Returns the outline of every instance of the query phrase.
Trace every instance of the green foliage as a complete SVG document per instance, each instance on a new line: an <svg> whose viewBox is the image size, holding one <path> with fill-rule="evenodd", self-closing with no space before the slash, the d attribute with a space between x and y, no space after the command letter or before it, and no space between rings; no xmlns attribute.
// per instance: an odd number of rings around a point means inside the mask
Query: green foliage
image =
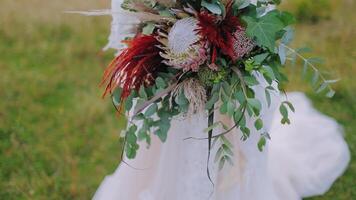
<svg viewBox="0 0 356 200"><path fill-rule="evenodd" d="M215 139L214 144L215 144L219 143L219 147L215 155L215 157L214 161L217 162L220 170L223 168L226 162L230 164L231 165L233 165L233 163L232 159L234 155L232 150L233 148L232 144L230 142L225 136L222 136Z"/></svg>
<svg viewBox="0 0 356 200"><path fill-rule="evenodd" d="M148 22L143 28L142 33L146 35L151 35L153 32L155 28L155 24L150 22Z"/></svg>
<svg viewBox="0 0 356 200"><path fill-rule="evenodd" d="M256 130L261 130L263 127L263 123L262 119L258 118L255 122L255 125L254 123Z"/></svg>
<svg viewBox="0 0 356 200"><path fill-rule="evenodd" d="M289 107L289 109L293 112L295 112L295 110L293 106L290 102L286 101L285 101L283 102L282 102L279 108L280 114L281 112L282 118L281 123L284 124L289 124L291 123L289 117L289 115L287 107Z"/></svg>
<svg viewBox="0 0 356 200"><path fill-rule="evenodd" d="M127 158L132 159L136 157L136 153L139 148L139 145L137 143L137 137L135 133L137 131L137 127L136 125L132 125L127 131L125 135L126 135L125 150L125 151Z"/></svg>
<svg viewBox="0 0 356 200"><path fill-rule="evenodd" d="M338 80L327 79L319 70L316 66L316 64L321 64L322 60L319 58L307 58L302 55L303 52L308 52L311 50L307 48L295 49L297 50L295 50L286 45L281 42L279 48L279 56L282 61L289 59L294 66L297 62L298 57L303 63L303 69L302 73L303 77L307 77L306 76L307 71L310 71L312 73L311 84L313 87L316 93L319 93L324 92L326 97L330 98L334 96L335 92L331 86L331 84L335 84Z"/></svg>
<svg viewBox="0 0 356 200"><path fill-rule="evenodd" d="M212 90L212 94L208 100L205 106L206 109L209 110L213 107L215 103L217 103L220 98L220 84L215 84Z"/></svg>
<svg viewBox="0 0 356 200"><path fill-rule="evenodd" d="M242 18L247 25L246 33L251 37L255 39L257 43L258 44L267 48L272 52L274 51L276 37L278 32L282 30L284 27L284 25L280 18L275 15L275 14L271 12L259 18L253 18L249 16L246 16L242 17Z"/></svg>
<svg viewBox="0 0 356 200"><path fill-rule="evenodd" d="M235 15L237 15L238 11L247 7L250 5L250 0L235 0L232 7L233 10Z"/></svg>
<svg viewBox="0 0 356 200"><path fill-rule="evenodd" d="M221 0L216 0L208 1L202 0L201 2L201 6L205 8L211 12L212 13L219 15L223 14L224 10L225 12L225 8L224 5L219 1Z"/></svg>
<svg viewBox="0 0 356 200"><path fill-rule="evenodd" d="M258 143L258 147L259 151L263 151L263 149L266 144L266 138L262 136L261 137Z"/></svg>

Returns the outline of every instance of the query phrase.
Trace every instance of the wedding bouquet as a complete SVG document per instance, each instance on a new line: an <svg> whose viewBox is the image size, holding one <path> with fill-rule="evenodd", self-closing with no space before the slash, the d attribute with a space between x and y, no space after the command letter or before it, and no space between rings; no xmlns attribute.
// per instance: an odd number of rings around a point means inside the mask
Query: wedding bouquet
<svg viewBox="0 0 356 200"><path fill-rule="evenodd" d="M280 0L260 0L254 5L248 0L126 0L122 5L123 10L119 13L123 18L127 17L136 23L132 30L133 36L121 41L125 46L105 71L103 82L106 86L105 95L111 95L118 112L132 112L124 136L125 140L125 151L128 158L135 158L139 145L139 141L146 141L149 145L153 134L159 137L162 142L166 140L171 120L177 117L189 117L197 113L205 113L208 121L207 134L206 138L210 149L214 140L220 140L221 145L216 155L216 160L223 164L232 158L231 144L225 136L234 129L240 129L242 133L242 140L248 140L251 128L261 131L261 137L257 147L262 151L269 137L268 133L263 132L263 124L260 113L262 107L261 100L256 98L253 87L261 83L256 77L262 77L267 84L264 91L267 105L271 105L271 91L283 92L282 84L288 80L282 71L287 61L296 62L296 58L300 58L304 67L303 72L312 71L312 82L317 92L324 92L329 97L333 96L334 92L329 85L335 80L327 80L314 65L319 60L314 58L305 58L301 54L305 49L294 50L288 46L293 36L293 31L289 26L296 21L290 13L271 8L280 3ZM293 105L287 101L283 101L279 108L281 115L281 124L290 123L287 112L294 111ZM234 122L234 126L230 127L220 121L213 120L216 112L231 118ZM249 127L246 123L246 117L254 119L254 127ZM221 133L212 134L217 128L224 129Z"/></svg>

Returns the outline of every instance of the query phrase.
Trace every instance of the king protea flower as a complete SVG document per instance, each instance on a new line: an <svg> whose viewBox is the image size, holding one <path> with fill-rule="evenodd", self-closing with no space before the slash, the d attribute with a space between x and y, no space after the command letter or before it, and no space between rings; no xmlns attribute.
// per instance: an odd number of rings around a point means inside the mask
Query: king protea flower
<svg viewBox="0 0 356 200"><path fill-rule="evenodd" d="M205 45L205 43L200 42L200 37L197 31L198 26L197 25L198 22L195 18L189 17L177 21L170 30L168 34L166 47L163 47L164 51L161 54L162 57L166 59L164 63L170 66L186 71L190 70L197 71L200 65L204 64L208 57L207 54L208 46Z"/></svg>

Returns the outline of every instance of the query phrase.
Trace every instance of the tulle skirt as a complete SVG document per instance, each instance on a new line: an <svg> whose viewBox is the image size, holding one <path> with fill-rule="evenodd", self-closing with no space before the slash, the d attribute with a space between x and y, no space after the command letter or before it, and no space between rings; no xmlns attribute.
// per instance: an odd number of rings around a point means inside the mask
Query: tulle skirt
<svg viewBox="0 0 356 200"><path fill-rule="evenodd" d="M294 105L296 112L290 115L291 125L282 125L280 121L281 117L279 113L275 111L280 99L279 95L275 95L274 99L275 105L268 108L265 104L262 116L266 130L270 133L271 139L261 153L256 146L261 134L256 130L251 132L250 138L246 141L241 141L241 133L237 130L227 135L234 147L233 151L234 155L233 165L227 164L220 171L213 159L207 164L208 150L208 142L205 140L185 139L189 137L206 137L204 130L207 126L207 118L202 114L186 119L174 119L166 143L162 143L153 135L151 148L145 148L144 142L141 146L137 156L134 160L127 161L129 165L121 163L114 174L106 177L93 198L99 200L208 200L298 200L307 197L324 194L344 171L350 159L349 151L343 137L343 131L336 121L316 111L303 93L289 93L288 98ZM211 174L211 181L207 175L207 165ZM230 123L229 119L219 118L226 123ZM251 127L253 127L253 120L247 120ZM212 158L216 150L212 149ZM262 93L257 91L256 95Z"/></svg>

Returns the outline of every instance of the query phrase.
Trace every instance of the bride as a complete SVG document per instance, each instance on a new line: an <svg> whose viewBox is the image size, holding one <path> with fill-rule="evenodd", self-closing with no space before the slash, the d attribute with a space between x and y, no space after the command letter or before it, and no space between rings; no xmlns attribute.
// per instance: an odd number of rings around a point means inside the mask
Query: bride
<svg viewBox="0 0 356 200"><path fill-rule="evenodd" d="M208 147L207 140L185 139L189 137L199 138L207 134L202 131L207 125L207 118L204 113L198 114L186 119L174 119L170 128L167 141L163 144L156 138L152 138L151 148L145 148L143 143L134 160L125 159L126 163L122 162L114 174L106 177L93 198L99 200L208 200L297 200L307 197L324 194L344 171L350 159L349 151L342 134L342 128L332 119L320 113L313 108L311 103L304 94L298 92L288 93L288 100L294 104L296 112L290 116L292 125L281 125L279 115L275 111L277 106L283 99L279 93L272 95L274 105L269 107L263 104L261 114L266 131L270 133L271 139L262 153L256 148L259 137L258 133L251 130L251 137L246 141L240 141L241 135L238 129L227 136L234 146L234 165L227 165L220 171L213 161L207 163ZM121 9L122 0L112 0L112 6L113 20L110 41L107 48L121 49L120 40L130 35L132 27L127 20L117 14ZM261 84L255 87L256 98L264 99L264 84L261 79ZM227 124L232 124L231 120L220 115L215 117ZM207 175L207 165L211 175L211 180ZM253 120L247 121L253 126Z"/></svg>

